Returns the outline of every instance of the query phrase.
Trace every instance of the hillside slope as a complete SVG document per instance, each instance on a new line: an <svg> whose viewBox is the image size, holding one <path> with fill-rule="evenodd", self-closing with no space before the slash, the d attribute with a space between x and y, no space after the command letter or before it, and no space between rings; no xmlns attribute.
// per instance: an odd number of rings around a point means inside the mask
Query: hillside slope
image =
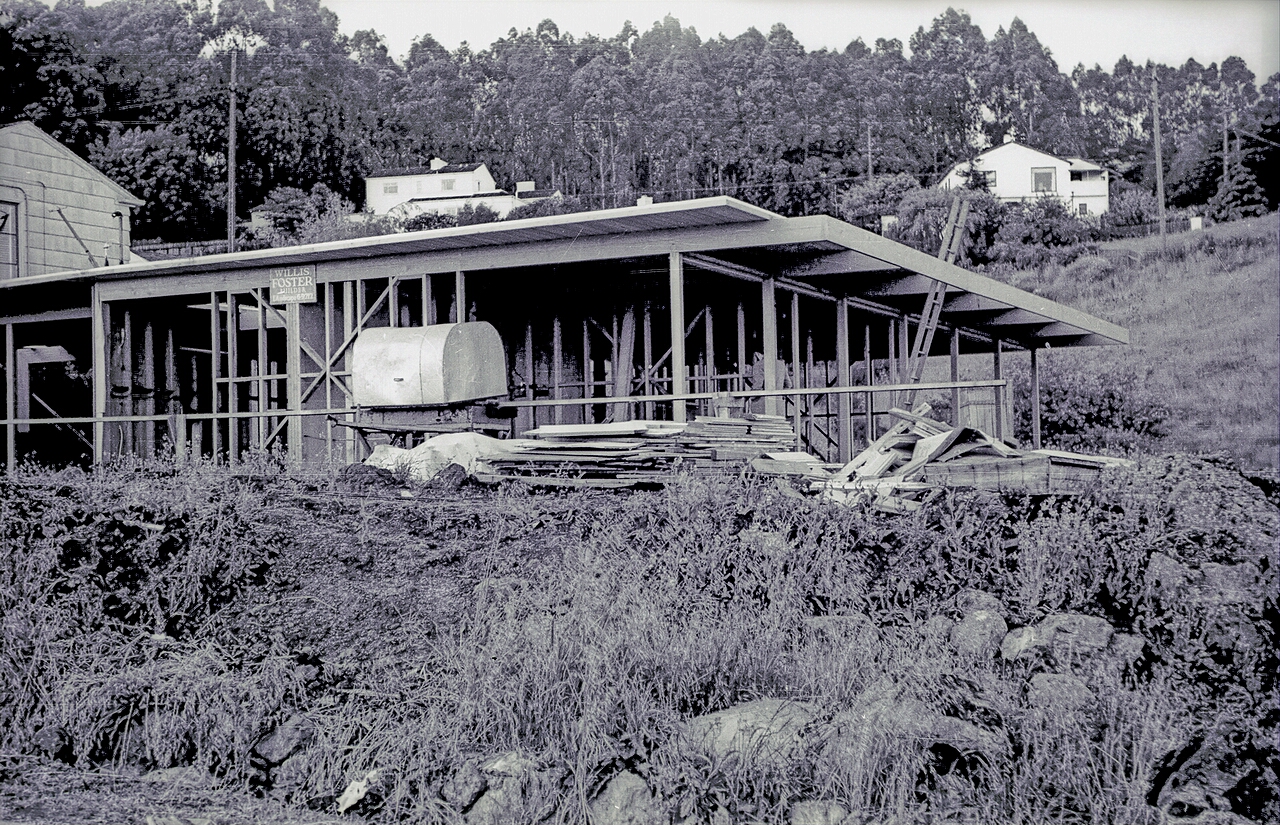
<svg viewBox="0 0 1280 825"><path fill-rule="evenodd" d="M1162 445L1171 451L1227 452L1245 468L1275 468L1280 461L1280 264L1276 251L1280 219L1273 215L1170 236L1163 248L1157 237L1103 243L1101 257L1082 259L1068 267L1050 267L1038 273L1021 273L1012 279L1013 284L1120 324L1131 330L1132 346L1047 353L1049 366L1133 370L1145 392L1170 408L1169 435Z"/></svg>

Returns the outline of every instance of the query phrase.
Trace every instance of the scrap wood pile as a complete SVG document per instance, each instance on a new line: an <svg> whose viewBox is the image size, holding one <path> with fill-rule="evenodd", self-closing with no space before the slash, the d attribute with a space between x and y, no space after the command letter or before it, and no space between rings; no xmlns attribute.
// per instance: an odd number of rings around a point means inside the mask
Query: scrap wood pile
<svg viewBox="0 0 1280 825"><path fill-rule="evenodd" d="M811 480L809 490L831 500L846 502L870 499L876 508L891 512L908 512L921 508L925 497L942 487L967 487L996 491L1020 491L1036 494L1076 493L1105 467L1130 463L1122 459L1049 450L1020 451L974 428L956 427L928 418L929 405L921 405L912 412L893 408L888 413L900 421L841 469L827 478Z"/></svg>
<svg viewBox="0 0 1280 825"><path fill-rule="evenodd" d="M787 419L777 416L747 414L740 418L699 417L687 424L659 421L638 421L574 425L545 425L525 433L525 438L502 442L503 452L485 458L486 469L474 474L478 480L488 482L515 480L542 486L595 487L626 487L647 482L656 482L679 466L682 471L718 473L741 467L746 462L764 454L782 454L794 449L796 433Z"/></svg>

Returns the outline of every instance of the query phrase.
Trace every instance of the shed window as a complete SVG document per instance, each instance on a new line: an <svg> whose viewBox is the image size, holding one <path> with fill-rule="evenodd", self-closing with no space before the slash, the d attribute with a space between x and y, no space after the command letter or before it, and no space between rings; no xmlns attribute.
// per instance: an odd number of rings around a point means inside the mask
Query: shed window
<svg viewBox="0 0 1280 825"><path fill-rule="evenodd" d="M1044 168L1032 168L1032 175L1033 191L1037 193L1056 192L1055 171L1054 167L1046 167Z"/></svg>
<svg viewBox="0 0 1280 825"><path fill-rule="evenodd" d="M383 183L383 194L398 194L398 183L396 182Z"/></svg>
<svg viewBox="0 0 1280 825"><path fill-rule="evenodd" d="M0 280L17 278L19 274L18 207L16 203L0 202Z"/></svg>

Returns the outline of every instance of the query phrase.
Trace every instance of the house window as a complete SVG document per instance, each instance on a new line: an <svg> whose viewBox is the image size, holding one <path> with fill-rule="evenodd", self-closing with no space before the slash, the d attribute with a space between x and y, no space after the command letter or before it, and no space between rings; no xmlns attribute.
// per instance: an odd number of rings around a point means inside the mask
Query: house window
<svg viewBox="0 0 1280 825"><path fill-rule="evenodd" d="M0 201L0 280L12 279L18 277L19 273L18 204Z"/></svg>
<svg viewBox="0 0 1280 825"><path fill-rule="evenodd" d="M984 171L980 173L983 177L988 188L996 187L997 174L996 171Z"/></svg>
<svg viewBox="0 0 1280 825"><path fill-rule="evenodd" d="M441 181L441 186L442 190L446 191L450 191L454 190L455 182L453 179L446 179Z"/></svg>
<svg viewBox="0 0 1280 825"><path fill-rule="evenodd" d="M395 182L383 183L383 194L398 194L398 183Z"/></svg>
<svg viewBox="0 0 1280 825"><path fill-rule="evenodd" d="M1079 203L1079 216L1085 216L1089 215L1087 203Z"/></svg>
<svg viewBox="0 0 1280 825"><path fill-rule="evenodd" d="M1070 177L1070 181L1075 182L1079 182L1084 180L1084 171L1074 171L1074 170L1069 173Z"/></svg>
<svg viewBox="0 0 1280 825"><path fill-rule="evenodd" d="M1055 174L1055 170L1052 166L1042 168L1032 168L1032 174L1033 192L1038 193L1051 193L1056 191Z"/></svg>

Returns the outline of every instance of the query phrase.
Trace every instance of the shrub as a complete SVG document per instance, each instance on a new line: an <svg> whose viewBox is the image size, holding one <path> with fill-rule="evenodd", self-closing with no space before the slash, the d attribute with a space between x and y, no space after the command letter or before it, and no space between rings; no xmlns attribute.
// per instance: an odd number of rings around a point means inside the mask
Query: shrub
<svg viewBox="0 0 1280 825"><path fill-rule="evenodd" d="M1060 362L1051 355L1043 359L1041 369L1041 434L1044 445L1066 450L1124 454L1149 450L1168 434L1167 423L1171 413L1167 405L1149 395L1138 373L1122 367L1090 368ZM1026 444L1031 441L1031 384L1029 367L1014 361L1010 369L1014 395L1015 419L1015 437Z"/></svg>
<svg viewBox="0 0 1280 825"><path fill-rule="evenodd" d="M879 233L881 216L896 215L905 196L921 189L916 177L903 173L891 175L881 175L866 183L860 183L849 188L840 196L837 207L839 216L846 221L869 231Z"/></svg>

